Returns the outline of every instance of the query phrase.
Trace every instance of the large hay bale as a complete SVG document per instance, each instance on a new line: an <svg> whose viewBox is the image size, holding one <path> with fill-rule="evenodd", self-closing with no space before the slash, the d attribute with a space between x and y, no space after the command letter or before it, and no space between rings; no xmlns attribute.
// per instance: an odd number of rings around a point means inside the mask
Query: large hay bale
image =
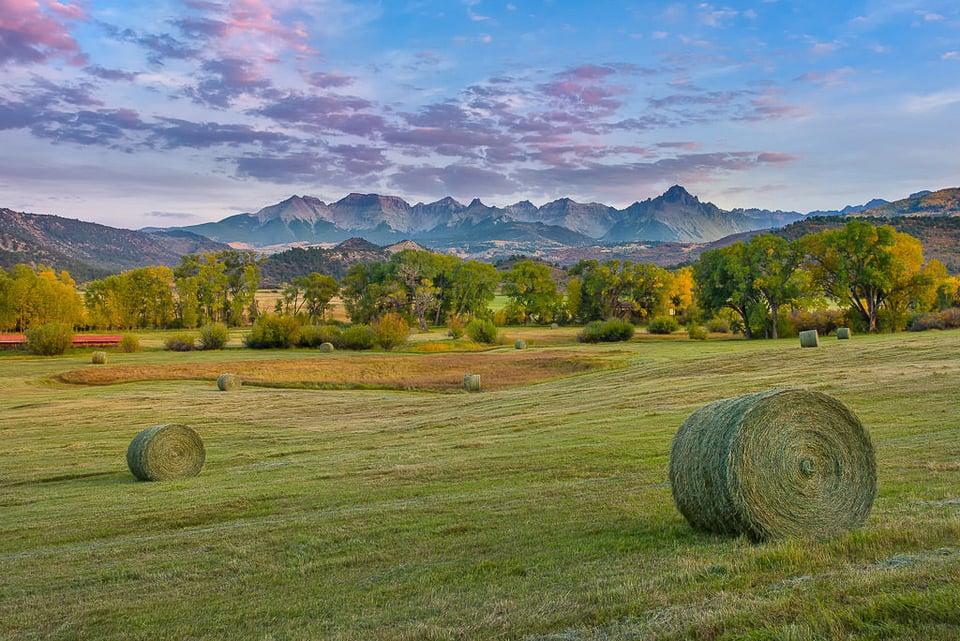
<svg viewBox="0 0 960 641"><path fill-rule="evenodd" d="M322 342L319 347L319 351L323 353L329 353L333 352L335 348L333 344L329 342Z"/></svg>
<svg viewBox="0 0 960 641"><path fill-rule="evenodd" d="M836 335L838 339L845 340L850 338L850 329L846 327L841 327L836 329Z"/></svg>
<svg viewBox="0 0 960 641"><path fill-rule="evenodd" d="M105 364L107 361L107 353L104 351L94 351L91 356L91 360L93 364Z"/></svg>
<svg viewBox="0 0 960 641"><path fill-rule="evenodd" d="M242 386L242 378L238 375L228 373L224 373L219 376L217 380L217 386L220 391L234 391L239 390Z"/></svg>
<svg viewBox="0 0 960 641"><path fill-rule="evenodd" d="M669 474L675 505L693 527L719 533L744 534L757 541L791 536L828 537L859 527L868 517L876 491L876 466L871 438L856 416L838 400L822 393L793 388L781 388L717 401L698 409L685 420L673 439L669 463Z"/></svg>
<svg viewBox="0 0 960 641"><path fill-rule="evenodd" d="M480 392L480 374L464 374L463 381L463 388L469 392Z"/></svg>
<svg viewBox="0 0 960 641"><path fill-rule="evenodd" d="M148 481L157 481L188 478L198 475L205 461L205 451L203 443L198 434L186 424L165 424L144 429L135 436L128 447L126 457L129 468L137 479Z"/></svg>
<svg viewBox="0 0 960 641"><path fill-rule="evenodd" d="M799 332L800 346L803 347L819 347L818 333L817 330L807 330Z"/></svg>
<svg viewBox="0 0 960 641"><path fill-rule="evenodd" d="M519 350L527 348L527 344L525 340L519 339L518 338L515 342L514 347Z"/></svg>

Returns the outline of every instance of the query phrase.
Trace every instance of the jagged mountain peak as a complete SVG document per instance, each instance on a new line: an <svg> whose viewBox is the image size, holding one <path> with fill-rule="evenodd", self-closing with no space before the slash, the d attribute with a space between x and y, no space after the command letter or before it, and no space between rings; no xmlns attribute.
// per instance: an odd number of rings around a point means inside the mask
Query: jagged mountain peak
<svg viewBox="0 0 960 641"><path fill-rule="evenodd" d="M261 225L273 220L279 220L286 222L297 220L304 221L311 223L322 217L317 210L327 206L319 199L307 196L303 197L295 195L274 205L262 208L254 215Z"/></svg>
<svg viewBox="0 0 960 641"><path fill-rule="evenodd" d="M700 204L699 199L691 194L683 187L679 185L672 185L663 195L653 200L662 200L663 202L676 203L684 205L696 205Z"/></svg>

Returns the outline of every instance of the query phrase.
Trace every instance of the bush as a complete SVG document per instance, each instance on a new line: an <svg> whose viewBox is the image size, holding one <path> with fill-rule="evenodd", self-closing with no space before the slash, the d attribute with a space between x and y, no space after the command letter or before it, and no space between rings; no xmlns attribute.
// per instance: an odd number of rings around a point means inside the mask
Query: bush
<svg viewBox="0 0 960 641"><path fill-rule="evenodd" d="M650 333L655 334L666 335L678 330L680 326L678 321L674 317L665 315L663 316L657 316L650 321L647 328Z"/></svg>
<svg viewBox="0 0 960 641"><path fill-rule="evenodd" d="M837 327L844 326L846 322L844 311L835 309L820 309L816 310L793 310L786 316L787 326L781 327L782 331L780 332L783 337L788 337L799 334L799 332L816 329L819 336L826 336L834 332Z"/></svg>
<svg viewBox="0 0 960 641"><path fill-rule="evenodd" d="M693 340L707 340L707 332L706 328L694 322L690 322L687 326L688 337Z"/></svg>
<svg viewBox="0 0 960 641"><path fill-rule="evenodd" d="M476 343L495 344L498 342L498 332L496 326L492 320L488 319L474 319L467 324L465 331L468 337Z"/></svg>
<svg viewBox="0 0 960 641"><path fill-rule="evenodd" d="M331 343L336 348L342 348L341 329L335 325L307 325L302 327L299 339L297 345L302 347L317 348L324 343Z"/></svg>
<svg viewBox="0 0 960 641"><path fill-rule="evenodd" d="M191 333L179 333L169 336L164 339L164 346L166 350L181 352L190 351L196 348L196 336Z"/></svg>
<svg viewBox="0 0 960 641"><path fill-rule="evenodd" d="M299 341L301 329L299 322L293 317L268 314L259 317L252 327L251 333L244 337L244 343L249 347L255 349L264 349L279 348L284 349L293 347Z"/></svg>
<svg viewBox="0 0 960 641"><path fill-rule="evenodd" d="M334 342L335 347L339 347L343 349L358 350L363 350L372 349L376 343L376 332L372 326L364 324L353 325L343 330L341 334L341 345L337 346Z"/></svg>
<svg viewBox="0 0 960 641"><path fill-rule="evenodd" d="M716 333L731 333L731 328L728 320L720 317L715 317L706 322L706 327L709 332Z"/></svg>
<svg viewBox="0 0 960 641"><path fill-rule="evenodd" d="M25 334L26 338L25 346L29 352L37 355L48 356L61 355L71 346L74 334L72 326L64 323L49 323L38 327L26 330Z"/></svg>
<svg viewBox="0 0 960 641"><path fill-rule="evenodd" d="M448 335L454 339L459 339L464 335L465 331L461 317L457 316L452 316L448 322Z"/></svg>
<svg viewBox="0 0 960 641"><path fill-rule="evenodd" d="M620 319L611 319L606 321L593 321L587 324L582 331L578 333L577 338L579 342L595 343L598 342L616 342L629 340L634 335L635 329L631 323Z"/></svg>
<svg viewBox="0 0 960 641"><path fill-rule="evenodd" d="M398 314L394 312L389 312L379 319L375 326L375 341L382 349L389 350L406 341L410 330L409 324Z"/></svg>
<svg viewBox="0 0 960 641"><path fill-rule="evenodd" d="M204 325L200 328L199 349L204 350L219 350L224 348L229 338L228 328L225 324L217 322Z"/></svg>
<svg viewBox="0 0 960 641"><path fill-rule="evenodd" d="M138 352L140 348L140 341L138 336L131 334L127 334L122 336L121 340L118 346L119 351L127 353L131 353Z"/></svg>

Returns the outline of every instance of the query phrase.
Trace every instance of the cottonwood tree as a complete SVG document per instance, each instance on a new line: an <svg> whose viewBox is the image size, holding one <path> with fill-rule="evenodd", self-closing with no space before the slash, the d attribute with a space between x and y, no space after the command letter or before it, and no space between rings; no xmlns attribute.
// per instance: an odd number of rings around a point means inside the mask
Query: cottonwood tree
<svg viewBox="0 0 960 641"><path fill-rule="evenodd" d="M523 322L533 321L543 323L551 322L562 303L562 298L558 290L557 282L552 278L550 266L528 260L523 260L516 263L504 277L504 293L510 298L513 309Z"/></svg>
<svg viewBox="0 0 960 641"><path fill-rule="evenodd" d="M83 302L77 290L75 282L67 271L56 272L52 269L41 265L36 268L23 264L16 264L7 273L0 269L3 275L0 279L0 329L20 331L49 323L61 323L74 326L83 323Z"/></svg>
<svg viewBox="0 0 960 641"><path fill-rule="evenodd" d="M839 302L847 304L853 312L860 316L869 332L877 332L879 315L884 308L892 311L903 302L923 296L924 291L937 286L933 281L938 270L936 264L925 266L920 242L907 234L898 232L888 225L875 226L865 221L854 219L840 229L826 231L803 237L800 241L808 266L815 280L829 296Z"/></svg>

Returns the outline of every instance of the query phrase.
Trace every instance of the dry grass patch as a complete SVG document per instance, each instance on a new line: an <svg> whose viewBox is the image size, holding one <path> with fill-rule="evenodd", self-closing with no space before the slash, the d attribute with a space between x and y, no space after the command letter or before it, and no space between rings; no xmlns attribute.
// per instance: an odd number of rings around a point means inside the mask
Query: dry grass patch
<svg viewBox="0 0 960 641"><path fill-rule="evenodd" d="M241 378L247 386L335 389L385 389L439 391L461 391L464 371L482 375L485 390L490 391L541 382L600 369L620 366L618 361L561 352L502 352L442 354L347 354L324 358L308 357L282 359L168 364L121 365L68 371L57 375L60 381L73 384L106 385L138 381L163 380L216 380L226 367Z"/></svg>

